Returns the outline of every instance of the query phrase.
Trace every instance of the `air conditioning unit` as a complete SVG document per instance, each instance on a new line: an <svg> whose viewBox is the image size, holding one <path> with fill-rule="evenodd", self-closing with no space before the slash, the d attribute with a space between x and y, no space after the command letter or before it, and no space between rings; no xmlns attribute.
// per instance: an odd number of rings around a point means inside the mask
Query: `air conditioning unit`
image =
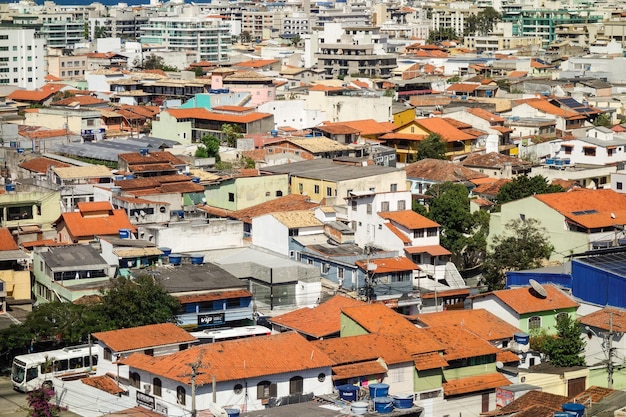
<svg viewBox="0 0 626 417"><path fill-rule="evenodd" d="M150 388L151 388L150 384L145 384L144 383L143 388L146 393L149 393L150 392Z"/></svg>

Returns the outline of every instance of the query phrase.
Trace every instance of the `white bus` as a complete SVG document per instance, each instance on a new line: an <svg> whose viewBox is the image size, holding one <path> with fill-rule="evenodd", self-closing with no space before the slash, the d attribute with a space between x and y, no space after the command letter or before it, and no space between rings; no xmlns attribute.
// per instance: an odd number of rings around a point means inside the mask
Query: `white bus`
<svg viewBox="0 0 626 417"><path fill-rule="evenodd" d="M27 354L16 356L13 360L11 374L11 379L14 389L23 392L29 392L40 387L45 383L50 383L53 377L63 377L80 376L96 368L98 358L95 352L96 348L85 345L80 345L56 350Z"/></svg>
<svg viewBox="0 0 626 417"><path fill-rule="evenodd" d="M218 342L242 338L267 335L271 335L271 330L266 327L258 325L249 326L230 328L224 328L210 329L194 332L190 332L190 334L198 339L201 344Z"/></svg>

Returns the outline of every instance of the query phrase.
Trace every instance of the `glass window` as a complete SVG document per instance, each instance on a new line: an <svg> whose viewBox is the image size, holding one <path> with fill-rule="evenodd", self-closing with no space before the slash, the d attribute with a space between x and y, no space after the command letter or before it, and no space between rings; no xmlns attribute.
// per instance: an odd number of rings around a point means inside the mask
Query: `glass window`
<svg viewBox="0 0 626 417"><path fill-rule="evenodd" d="M290 395L298 394L302 394L303 392L303 378L299 376L295 376L290 379Z"/></svg>
<svg viewBox="0 0 626 417"><path fill-rule="evenodd" d="M69 365L70 369L78 369L83 367L83 357L78 357L80 358L70 358L69 361Z"/></svg>
<svg viewBox="0 0 626 417"><path fill-rule="evenodd" d="M389 211L389 202L382 202L381 205L381 210L382 212L386 212Z"/></svg>
<svg viewBox="0 0 626 417"><path fill-rule="evenodd" d="M533 316L528 319L528 326L529 330L535 329L539 329L541 326L541 318L537 316Z"/></svg>
<svg viewBox="0 0 626 417"><path fill-rule="evenodd" d="M186 405L186 391L184 387L180 386L178 386L176 390L177 396L177 404L182 405Z"/></svg>
<svg viewBox="0 0 626 417"><path fill-rule="evenodd" d="M153 378L153 394L160 397L162 394L162 383L160 379L158 378Z"/></svg>
<svg viewBox="0 0 626 417"><path fill-rule="evenodd" d="M271 397L275 397L277 393L277 385L273 384L268 381L261 381L257 386L257 399L267 399Z"/></svg>
<svg viewBox="0 0 626 417"><path fill-rule="evenodd" d="M130 384L131 386L136 388L140 388L141 380L140 376L139 374L135 372L131 372L129 376L130 378Z"/></svg>

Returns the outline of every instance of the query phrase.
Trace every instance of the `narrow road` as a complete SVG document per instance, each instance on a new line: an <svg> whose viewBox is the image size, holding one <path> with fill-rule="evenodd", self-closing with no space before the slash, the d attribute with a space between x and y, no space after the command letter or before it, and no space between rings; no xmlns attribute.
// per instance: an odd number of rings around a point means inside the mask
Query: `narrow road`
<svg viewBox="0 0 626 417"><path fill-rule="evenodd" d="M0 376L0 417L27 417L28 413L28 409L26 399L27 398L26 394L20 393L14 390L13 389L9 377L4 376Z"/></svg>

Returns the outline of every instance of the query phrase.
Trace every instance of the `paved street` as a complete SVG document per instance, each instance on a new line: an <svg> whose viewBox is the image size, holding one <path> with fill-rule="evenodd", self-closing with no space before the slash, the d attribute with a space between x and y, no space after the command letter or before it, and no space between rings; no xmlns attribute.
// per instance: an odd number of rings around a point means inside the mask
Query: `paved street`
<svg viewBox="0 0 626 417"><path fill-rule="evenodd" d="M13 390L9 377L3 375L0 379L0 417L26 417L28 413L27 410L26 395Z"/></svg>

